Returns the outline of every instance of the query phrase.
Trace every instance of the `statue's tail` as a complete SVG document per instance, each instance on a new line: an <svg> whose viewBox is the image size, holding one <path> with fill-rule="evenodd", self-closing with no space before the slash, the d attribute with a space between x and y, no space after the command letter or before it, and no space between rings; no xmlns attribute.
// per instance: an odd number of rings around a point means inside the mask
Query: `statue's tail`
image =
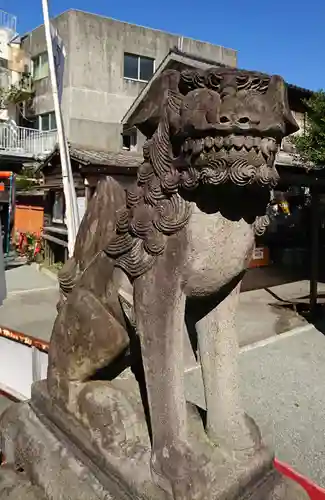
<svg viewBox="0 0 325 500"><path fill-rule="evenodd" d="M60 289L60 300L57 306L59 310L83 273L90 265L107 245L114 234L115 226L116 211L125 206L125 193L122 187L115 180L110 177L105 177L103 180L99 181L95 192L92 198L89 202L84 216L81 222L76 240L74 254L65 264L58 274Z"/></svg>
<svg viewBox="0 0 325 500"><path fill-rule="evenodd" d="M119 283L114 278L114 261L105 254L104 250L115 231L115 212L125 206L124 191L113 179L107 178L99 183L96 191L88 206L78 232L74 254L65 264L59 274L61 298L58 308L59 312L54 325L49 351L48 390L53 397L65 397L68 381L85 381L94 376L96 371L113 362L129 345L128 329L118 294Z"/></svg>

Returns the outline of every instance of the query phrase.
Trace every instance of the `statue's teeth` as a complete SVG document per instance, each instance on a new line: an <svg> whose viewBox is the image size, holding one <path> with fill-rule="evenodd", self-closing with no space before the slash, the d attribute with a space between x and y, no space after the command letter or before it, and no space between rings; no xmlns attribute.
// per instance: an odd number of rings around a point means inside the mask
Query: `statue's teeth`
<svg viewBox="0 0 325 500"><path fill-rule="evenodd" d="M270 140L269 138L269 143L268 147L270 152L272 153L276 153L278 149L278 147L276 142L272 137Z"/></svg>
<svg viewBox="0 0 325 500"><path fill-rule="evenodd" d="M198 154L202 152L203 150L204 145L204 141L203 139L199 139L193 142L193 154Z"/></svg>
<svg viewBox="0 0 325 500"><path fill-rule="evenodd" d="M250 136L246 136L245 139L245 145L246 149L250 150L254 145L254 138Z"/></svg>
<svg viewBox="0 0 325 500"><path fill-rule="evenodd" d="M223 143L225 148L230 149L232 147L233 143L233 136L226 136L224 139Z"/></svg>
<svg viewBox="0 0 325 500"><path fill-rule="evenodd" d="M211 137L206 137L204 141L204 144L207 149L211 149L214 143L214 139Z"/></svg>
<svg viewBox="0 0 325 500"><path fill-rule="evenodd" d="M232 141L232 142L235 147L235 148L240 149L242 148L245 142L245 137L240 135L236 135L238 136L233 136Z"/></svg>
<svg viewBox="0 0 325 500"><path fill-rule="evenodd" d="M185 155L201 155L205 148L206 153L214 147L218 151L224 148L229 151L237 152L244 147L248 153L254 152L254 159L256 163L256 153L263 154L264 158L267 160L278 151L278 144L274 138L266 138L238 135L231 134L224 137L220 136L214 137L208 136L204 138L194 139L187 138L184 142L182 149Z"/></svg>
<svg viewBox="0 0 325 500"><path fill-rule="evenodd" d="M219 136L218 136L214 139L215 146L218 150L219 149L223 147L224 140L223 142L223 137Z"/></svg>
<svg viewBox="0 0 325 500"><path fill-rule="evenodd" d="M265 138L261 140L261 146L260 144L261 151L265 157L268 157L269 155L269 139L267 138Z"/></svg>

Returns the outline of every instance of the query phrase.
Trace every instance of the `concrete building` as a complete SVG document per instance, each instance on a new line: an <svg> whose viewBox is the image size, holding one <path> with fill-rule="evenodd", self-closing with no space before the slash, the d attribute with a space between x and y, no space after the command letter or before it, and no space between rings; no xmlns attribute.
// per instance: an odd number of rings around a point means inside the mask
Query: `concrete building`
<svg viewBox="0 0 325 500"><path fill-rule="evenodd" d="M75 10L70 10L58 16L53 22L64 42L67 55L64 72L62 107L67 135L70 142L100 150L118 151L122 148L132 150L142 149L137 147L138 142L135 132L126 134L123 143L121 120L136 98L173 47L196 56L206 57L214 62L236 67L237 55L235 50L152 29L134 25L104 17ZM30 58L35 94L33 104L33 110L36 127L41 130L47 130L55 127L44 31L44 27L40 26L23 37L21 45L26 55Z"/></svg>

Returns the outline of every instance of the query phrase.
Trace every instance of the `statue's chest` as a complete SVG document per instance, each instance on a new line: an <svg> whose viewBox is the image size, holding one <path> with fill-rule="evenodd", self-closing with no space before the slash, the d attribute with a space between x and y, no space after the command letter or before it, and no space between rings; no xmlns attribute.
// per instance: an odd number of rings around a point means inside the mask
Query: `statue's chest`
<svg viewBox="0 0 325 500"><path fill-rule="evenodd" d="M215 214L206 214L196 209L191 217L187 229L188 252L183 277L183 285L186 295L208 295L217 291L245 269L251 257L254 245L254 234L251 226L242 219L238 221L232 221L225 218L219 213Z"/></svg>

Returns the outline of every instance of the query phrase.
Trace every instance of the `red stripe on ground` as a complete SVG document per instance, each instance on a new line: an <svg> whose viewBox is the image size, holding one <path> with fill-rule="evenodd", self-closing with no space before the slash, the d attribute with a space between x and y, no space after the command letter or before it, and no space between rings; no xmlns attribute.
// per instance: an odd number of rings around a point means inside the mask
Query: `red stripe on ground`
<svg viewBox="0 0 325 500"><path fill-rule="evenodd" d="M277 470L285 476L293 480L302 486L309 495L311 500L325 500L325 489L322 488L314 484L312 481L293 470L290 466L276 459L275 458L274 463Z"/></svg>

